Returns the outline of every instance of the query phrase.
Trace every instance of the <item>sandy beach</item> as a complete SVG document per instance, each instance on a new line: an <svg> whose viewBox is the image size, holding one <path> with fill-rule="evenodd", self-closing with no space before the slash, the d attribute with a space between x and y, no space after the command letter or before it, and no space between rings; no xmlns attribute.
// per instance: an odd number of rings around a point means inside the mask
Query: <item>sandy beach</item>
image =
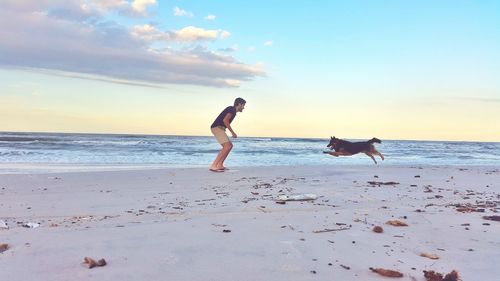
<svg viewBox="0 0 500 281"><path fill-rule="evenodd" d="M223 173L213 173L201 168L0 175L0 244L8 244L0 255L0 280L218 280L388 280L368 268L384 268L401 272L404 276L396 280L425 280L423 270L433 270L444 274L456 269L463 281L482 280L497 280L500 273L500 221L485 219L500 214L500 170L496 167L436 167L432 166L394 167L369 165L365 166L337 167L327 166L235 168ZM276 201L281 195L314 194L318 199L306 201ZM106 260L107 265L90 269L83 263L84 257ZM386 223L391 220L403 221L408 226L393 226ZM383 233L373 232L374 225L382 227Z"/></svg>

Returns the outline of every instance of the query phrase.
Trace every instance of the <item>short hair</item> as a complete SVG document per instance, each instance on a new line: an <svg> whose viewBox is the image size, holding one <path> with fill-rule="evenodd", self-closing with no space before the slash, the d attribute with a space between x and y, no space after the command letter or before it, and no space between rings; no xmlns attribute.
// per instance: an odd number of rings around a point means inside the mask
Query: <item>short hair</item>
<svg viewBox="0 0 500 281"><path fill-rule="evenodd" d="M246 101L242 98L239 97L235 99L234 104L235 107L239 105L240 104L246 104Z"/></svg>

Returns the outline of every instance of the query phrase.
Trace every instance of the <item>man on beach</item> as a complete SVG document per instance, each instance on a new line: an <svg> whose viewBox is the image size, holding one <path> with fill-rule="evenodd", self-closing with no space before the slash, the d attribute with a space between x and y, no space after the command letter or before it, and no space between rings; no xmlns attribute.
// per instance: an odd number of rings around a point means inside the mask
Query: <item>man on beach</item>
<svg viewBox="0 0 500 281"><path fill-rule="evenodd" d="M238 112L242 112L245 106L246 102L243 98L236 98L233 106L229 106L223 110L215 120L211 126L211 130L213 134L222 147L210 168L210 171L217 172L222 172L227 169L223 165L225 160L232 149L233 145L226 133L227 128L231 133L233 138L237 138L237 135L231 127L230 125L233 120Z"/></svg>

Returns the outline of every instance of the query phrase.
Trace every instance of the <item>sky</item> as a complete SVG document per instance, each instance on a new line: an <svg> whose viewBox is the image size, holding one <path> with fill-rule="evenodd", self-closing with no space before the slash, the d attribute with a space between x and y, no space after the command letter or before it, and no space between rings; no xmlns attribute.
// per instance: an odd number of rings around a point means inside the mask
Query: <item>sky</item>
<svg viewBox="0 0 500 281"><path fill-rule="evenodd" d="M349 139L369 138L415 140L500 141L500 2L495 0L469 1L444 0L400 1L393 0L313 1L139 0L0 0L0 131L151 134L160 135L210 135L210 125L220 112L239 96L247 100L245 110L236 117L231 126L239 136L326 138L332 136Z"/></svg>

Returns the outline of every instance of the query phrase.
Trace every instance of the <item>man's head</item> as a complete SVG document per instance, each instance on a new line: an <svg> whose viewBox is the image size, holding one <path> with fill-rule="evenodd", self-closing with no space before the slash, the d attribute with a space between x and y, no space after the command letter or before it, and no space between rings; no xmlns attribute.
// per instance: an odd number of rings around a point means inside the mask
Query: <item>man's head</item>
<svg viewBox="0 0 500 281"><path fill-rule="evenodd" d="M238 98L235 99L234 103L234 107L235 107L237 112L242 112L245 106L246 102L244 99L238 97Z"/></svg>

